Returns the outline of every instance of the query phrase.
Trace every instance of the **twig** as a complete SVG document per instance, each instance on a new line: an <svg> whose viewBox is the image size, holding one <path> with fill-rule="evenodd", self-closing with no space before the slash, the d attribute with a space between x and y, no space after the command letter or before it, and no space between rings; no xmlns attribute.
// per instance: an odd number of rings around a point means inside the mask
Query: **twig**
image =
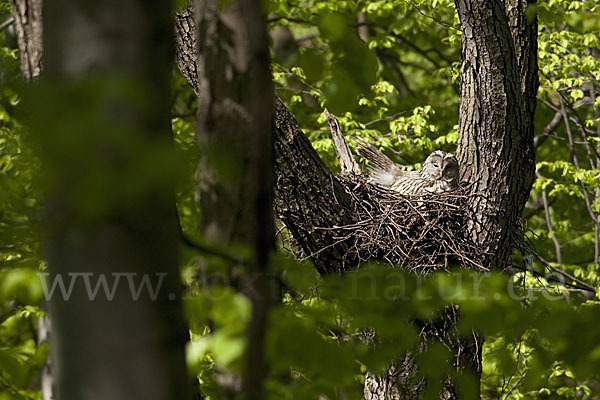
<svg viewBox="0 0 600 400"><path fill-rule="evenodd" d="M309 21L300 19L281 16L274 16L276 17L272 17L267 20L267 24L270 24L283 20L300 24L313 24Z"/></svg>
<svg viewBox="0 0 600 400"><path fill-rule="evenodd" d="M10 16L9 18L0 24L0 31L1 31L11 25L14 21L14 16Z"/></svg>
<svg viewBox="0 0 600 400"><path fill-rule="evenodd" d="M595 260L598 260L600 253L600 240L598 227L599 223L598 219L591 205L589 193L584 182L580 182L584 195L585 203L589 214L594 222L595 230L594 238ZM569 147L575 165L578 170L580 166L577 155L574 148L573 141L573 136L571 131L563 97L560 97L561 111L565 124L570 146Z"/></svg>
<svg viewBox="0 0 600 400"><path fill-rule="evenodd" d="M247 264L248 261L243 258L224 249L213 246L206 244L201 244L190 238L181 231L180 232L180 236L184 244L190 248L194 249L202 253L219 257L231 262L241 265Z"/></svg>
<svg viewBox="0 0 600 400"><path fill-rule="evenodd" d="M580 291L587 292L595 293L596 289L592 286L580 280L573 277L569 274L562 270L551 266L548 262L544 260L540 256L539 260L545 266L557 273L575 281L578 285L570 283L557 280L531 268L527 268L512 264L510 267L524 272L529 272L534 276L539 278L543 278L550 282L563 285L569 288L575 289ZM532 254L536 255L535 253Z"/></svg>
<svg viewBox="0 0 600 400"><path fill-rule="evenodd" d="M401 115L405 114L409 111L402 111L392 115L380 118L362 124L363 127L366 127L372 124L383 121L387 121L392 120L396 118Z"/></svg>
<svg viewBox="0 0 600 400"><path fill-rule="evenodd" d="M507 400L510 395L517 387L525 377L527 375L527 371L525 371L521 376L515 383L507 393L503 396L502 400Z"/></svg>
<svg viewBox="0 0 600 400"><path fill-rule="evenodd" d="M536 149L543 144L548 137L551 137L551 135L559 125L562 119L562 115L560 111L556 111L554 116L552 119L544 129L542 134L538 135L534 137L534 148Z"/></svg>
<svg viewBox="0 0 600 400"><path fill-rule="evenodd" d="M555 232L554 232L552 223L550 218L549 205L548 198L546 190L542 190L542 200L544 208L545 218L547 227L555 247L555 251L557 262L562 265L562 259L561 246L559 242ZM536 170L536 175L539 179L542 175Z"/></svg>
<svg viewBox="0 0 600 400"><path fill-rule="evenodd" d="M439 24L451 29L455 30L459 32L461 30L449 24L439 20L436 18L430 15L425 14L421 9L419 5L409 0L409 4L413 7L422 15L433 20Z"/></svg>
<svg viewBox="0 0 600 400"><path fill-rule="evenodd" d="M563 270L563 269L552 266L551 264L536 253L534 253L534 254L539 261L543 263L546 267L559 274L564 276L581 285L587 289L596 292L596 291L595 287L590 285L583 281L575 277Z"/></svg>

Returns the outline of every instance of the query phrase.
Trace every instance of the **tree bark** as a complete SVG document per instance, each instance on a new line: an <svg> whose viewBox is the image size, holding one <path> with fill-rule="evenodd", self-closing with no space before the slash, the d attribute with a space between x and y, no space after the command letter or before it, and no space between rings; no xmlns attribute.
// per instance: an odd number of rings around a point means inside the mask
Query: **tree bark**
<svg viewBox="0 0 600 400"><path fill-rule="evenodd" d="M482 342L475 331L470 337L464 337L458 332L457 325L459 317L459 310L457 306L450 306L440 312L436 319L429 321L414 321L421 331L420 336L420 343L414 351L408 352L399 360L393 362L385 375L366 374L363 395L364 400L409 400L422 398L422 391L432 382L427 382L427 378L423 375L415 358L419 352L426 351L428 346L437 342L454 351L453 358L447 366L448 375L440 382L434 382L435 386L440 387L439 398L445 400L479 398L479 384L481 373ZM449 373L464 375L467 379L462 380L462 386L458 387Z"/></svg>
<svg viewBox="0 0 600 400"><path fill-rule="evenodd" d="M50 313L52 317L52 353L57 368L58 398L63 399L186 399L189 394L183 349L187 335L182 316L177 251L178 226L174 200L172 165L167 162L156 168L156 160L170 160L173 155L170 131L169 81L170 31L168 2L152 0L143 4L132 0L110 1L58 1L45 2L44 9L45 74L43 84L36 87L30 100L35 113L34 128L42 149L41 154L45 169L46 221L45 245L51 284L57 279L74 282L70 297L55 291L50 300ZM113 296L99 288L94 297L84 281L87 277L92 288L103 278L114 291Z"/></svg>
<svg viewBox="0 0 600 400"><path fill-rule="evenodd" d="M340 182L324 164L301 129L293 116L280 99L275 98L274 134L275 154L275 213L285 225L300 246L304 256L311 259L321 274L344 272L357 264L358 260L346 258L350 244L346 240L334 237L330 228L350 224L354 217L352 200Z"/></svg>
<svg viewBox="0 0 600 400"><path fill-rule="evenodd" d="M21 70L26 80L30 80L39 77L42 67L42 56L43 52L42 43L42 33L43 29L42 12L42 0L11 0L13 14L15 21L15 29L17 36L17 41L20 52Z"/></svg>
<svg viewBox="0 0 600 400"><path fill-rule="evenodd" d="M261 209L270 205L272 158L270 124L272 117L271 99L272 94L266 33L261 19L255 22L246 14L251 8L252 1L238 1L229 3L223 10L218 10L218 1L203 0L194 2L194 11L187 9L177 20L176 29L183 34L192 36L194 27L190 13L195 12L196 27L200 29L196 47L178 35L177 43L178 65L191 69L185 73L194 80L199 99L197 126L197 135L203 157L197 172L198 194L201 207L201 229L210 239L223 244L238 242L251 243L256 236L258 227L264 225L265 220L258 221L259 214L265 214ZM195 66L190 66L190 59L197 59ZM264 199L260 206L255 203ZM225 39L230 47L223 45ZM194 79L194 71L198 72Z"/></svg>
<svg viewBox="0 0 600 400"><path fill-rule="evenodd" d="M218 0L196 0L191 7L179 14L176 19L176 49L178 65L190 80L198 97L197 136L201 151L201 159L196 173L201 218L200 225L202 233L209 239L222 245L242 244L252 251L243 290L251 301L253 310L249 328L243 386L246 399L264 399L262 385L266 369L264 358L264 341L268 309L273 300L267 275L269 255L274 248L274 236L272 212L273 165L272 124L272 88L266 23L257 0L242 0L230 2L222 7Z"/></svg>
<svg viewBox="0 0 600 400"><path fill-rule="evenodd" d="M535 167L535 153L533 145L533 121L538 83L537 72L537 21L526 21L525 12L527 1L517 0L504 2L499 0L457 0L456 5L462 25L462 62L460 75L461 91L461 101L459 113L459 134L457 154L462 171L463 180L473 183L473 195L470 206L472 212L471 225L473 238L484 250L491 268L503 268L507 265L512 248L513 235L533 182Z"/></svg>

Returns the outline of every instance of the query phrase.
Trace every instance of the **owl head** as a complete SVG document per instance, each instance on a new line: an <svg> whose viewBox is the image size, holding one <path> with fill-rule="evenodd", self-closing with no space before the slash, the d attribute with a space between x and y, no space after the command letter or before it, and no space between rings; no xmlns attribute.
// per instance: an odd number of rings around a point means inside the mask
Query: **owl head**
<svg viewBox="0 0 600 400"><path fill-rule="evenodd" d="M431 179L435 181L446 181L444 182L455 181L458 179L459 171L458 163L456 158L453 154L444 152L440 150L436 150L429 155L425 161L421 169L428 179Z"/></svg>

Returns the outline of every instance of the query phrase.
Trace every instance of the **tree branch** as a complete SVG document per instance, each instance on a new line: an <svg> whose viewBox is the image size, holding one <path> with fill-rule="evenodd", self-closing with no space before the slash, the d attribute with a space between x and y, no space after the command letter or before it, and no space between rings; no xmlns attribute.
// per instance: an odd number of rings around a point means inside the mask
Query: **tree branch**
<svg viewBox="0 0 600 400"><path fill-rule="evenodd" d="M555 233L554 232L552 223L550 218L549 205L547 194L545 188L542 192L542 200L544 208L545 218L548 230L554 244L556 257L558 263L562 264L561 246ZM535 175L540 179L541 175L537 170Z"/></svg>
<svg viewBox="0 0 600 400"><path fill-rule="evenodd" d="M14 16L10 16L9 18L4 21L5 22L0 23L0 31L6 28L12 24L15 21Z"/></svg>
<svg viewBox="0 0 600 400"><path fill-rule="evenodd" d="M353 156L348 144L344 137L341 129L338 120L325 109L324 113L330 126L335 151L341 169L341 173L345 174L349 173L356 174L360 174L361 170Z"/></svg>

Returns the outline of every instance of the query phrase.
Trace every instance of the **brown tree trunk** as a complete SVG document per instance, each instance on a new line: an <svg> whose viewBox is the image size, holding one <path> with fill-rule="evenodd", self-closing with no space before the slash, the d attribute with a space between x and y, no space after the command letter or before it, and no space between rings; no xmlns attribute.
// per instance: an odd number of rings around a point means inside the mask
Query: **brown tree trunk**
<svg viewBox="0 0 600 400"><path fill-rule="evenodd" d="M179 65L192 69L185 76L193 76L194 69L199 72L196 77L199 100L197 127L197 135L202 151L202 160L197 172L198 192L201 208L201 229L210 239L223 244L235 242L252 243L259 232L269 220L265 220L264 214L271 215L267 210L271 210L272 166L271 124L272 114L272 86L270 76L266 29L261 15L255 9L253 0L231 2L222 10L218 10L219 1L199 0L194 3L195 16L202 40L189 48L178 47ZM193 35L191 22L189 16L176 24L178 29L190 29L186 34ZM186 57L197 58L196 67L191 67ZM225 38L232 47L228 48L222 45ZM262 237L269 236L269 231L260 232ZM188 40L178 40L178 44L188 44ZM183 21L190 25L183 26Z"/></svg>
<svg viewBox="0 0 600 400"><path fill-rule="evenodd" d="M517 224L533 183L535 168L535 153L533 145L533 125L538 83L537 70L537 20L528 21L525 16L526 5L535 1L515 0L456 0L462 31L462 65L460 74L461 100L459 115L459 136L457 154L461 167L462 180L473 183L473 195L470 203L471 215L470 227L474 241L482 247L491 268L505 268L512 251L514 234L518 232ZM366 376L364 399L417 399L421 383L415 376L416 367L411 360L404 360L389 370L387 375L379 377ZM481 348L476 337L463 343L476 351L470 368L477 378L480 374ZM440 397L445 399L461 397L447 384Z"/></svg>
<svg viewBox="0 0 600 400"><path fill-rule="evenodd" d="M167 163L156 169L156 159L170 159L171 150L169 88L170 27L168 2L152 0L143 4L137 1L59 1L47 1L44 7L45 79L29 101L35 113L34 128L41 145L45 174L47 208L45 244L51 285L57 278L74 285L70 296L63 296L58 290L51 295L52 345L59 399L187 399L189 394L183 347L187 336L182 316L177 251L178 226L175 212L173 178L167 171L174 171ZM93 289L103 278L114 291L112 296L100 288L93 296Z"/></svg>
<svg viewBox="0 0 600 400"><path fill-rule="evenodd" d="M462 25L462 63L460 76L461 90L461 102L459 116L459 136L457 154L461 166L463 179L474 183L471 209L473 214L472 233L474 240L480 244L487 256L490 268L505 268L511 253L511 241L533 182L535 169L535 153L533 145L533 122L538 82L537 73L537 22L525 19L526 0L516 0L504 2L499 0L457 0L456 5Z"/></svg>
<svg viewBox="0 0 600 400"><path fill-rule="evenodd" d="M311 258L320 273L342 272L355 265L359 260L347 259L349 243L342 239L335 238L330 228L350 224L354 217L352 200L339 181L323 163L307 138L303 133L294 117L279 99L275 99L274 135L275 153L275 213L285 225L299 245L305 256Z"/></svg>
<svg viewBox="0 0 600 400"><path fill-rule="evenodd" d="M366 374L363 395L363 400L409 400L422 398L423 391L430 383L439 388L439 398L445 400L479 398L479 382L481 374L481 359L482 343L479 337L474 331L470 337L464 337L458 332L457 325L459 314L458 307L448 307L441 311L435 320L424 322L415 321L419 326L421 330L420 342L415 351L408 352L399 360L393 363L386 373L378 376L370 373ZM428 346L434 343L440 343L454 352L447 368L448 373L442 382L428 382L419 369L419 365L415 358L419 352L426 351ZM461 386L457 386L449 373L465 375Z"/></svg>
<svg viewBox="0 0 600 400"><path fill-rule="evenodd" d="M42 67L42 56L43 52L42 43L42 33L43 29L42 18L42 0L11 0L13 14L15 22L15 29L17 36L17 41L20 52L21 70L26 80L30 80L39 77Z"/></svg>
<svg viewBox="0 0 600 400"><path fill-rule="evenodd" d="M271 79L266 23L257 0L243 0L228 2L223 8L218 0L198 0L176 17L178 64L190 80L198 97L197 136L201 154L197 175L201 219L200 224L202 232L209 239L222 245L241 244L249 247L252 255L247 267L243 290L251 300L253 313L248 332L247 361L243 379L244 392L247 399L263 399L262 382L266 369L264 358L264 340L267 314L272 298L267 275L269 255L274 247L274 236L272 212L273 165L272 124L273 112L272 103L273 93Z"/></svg>

